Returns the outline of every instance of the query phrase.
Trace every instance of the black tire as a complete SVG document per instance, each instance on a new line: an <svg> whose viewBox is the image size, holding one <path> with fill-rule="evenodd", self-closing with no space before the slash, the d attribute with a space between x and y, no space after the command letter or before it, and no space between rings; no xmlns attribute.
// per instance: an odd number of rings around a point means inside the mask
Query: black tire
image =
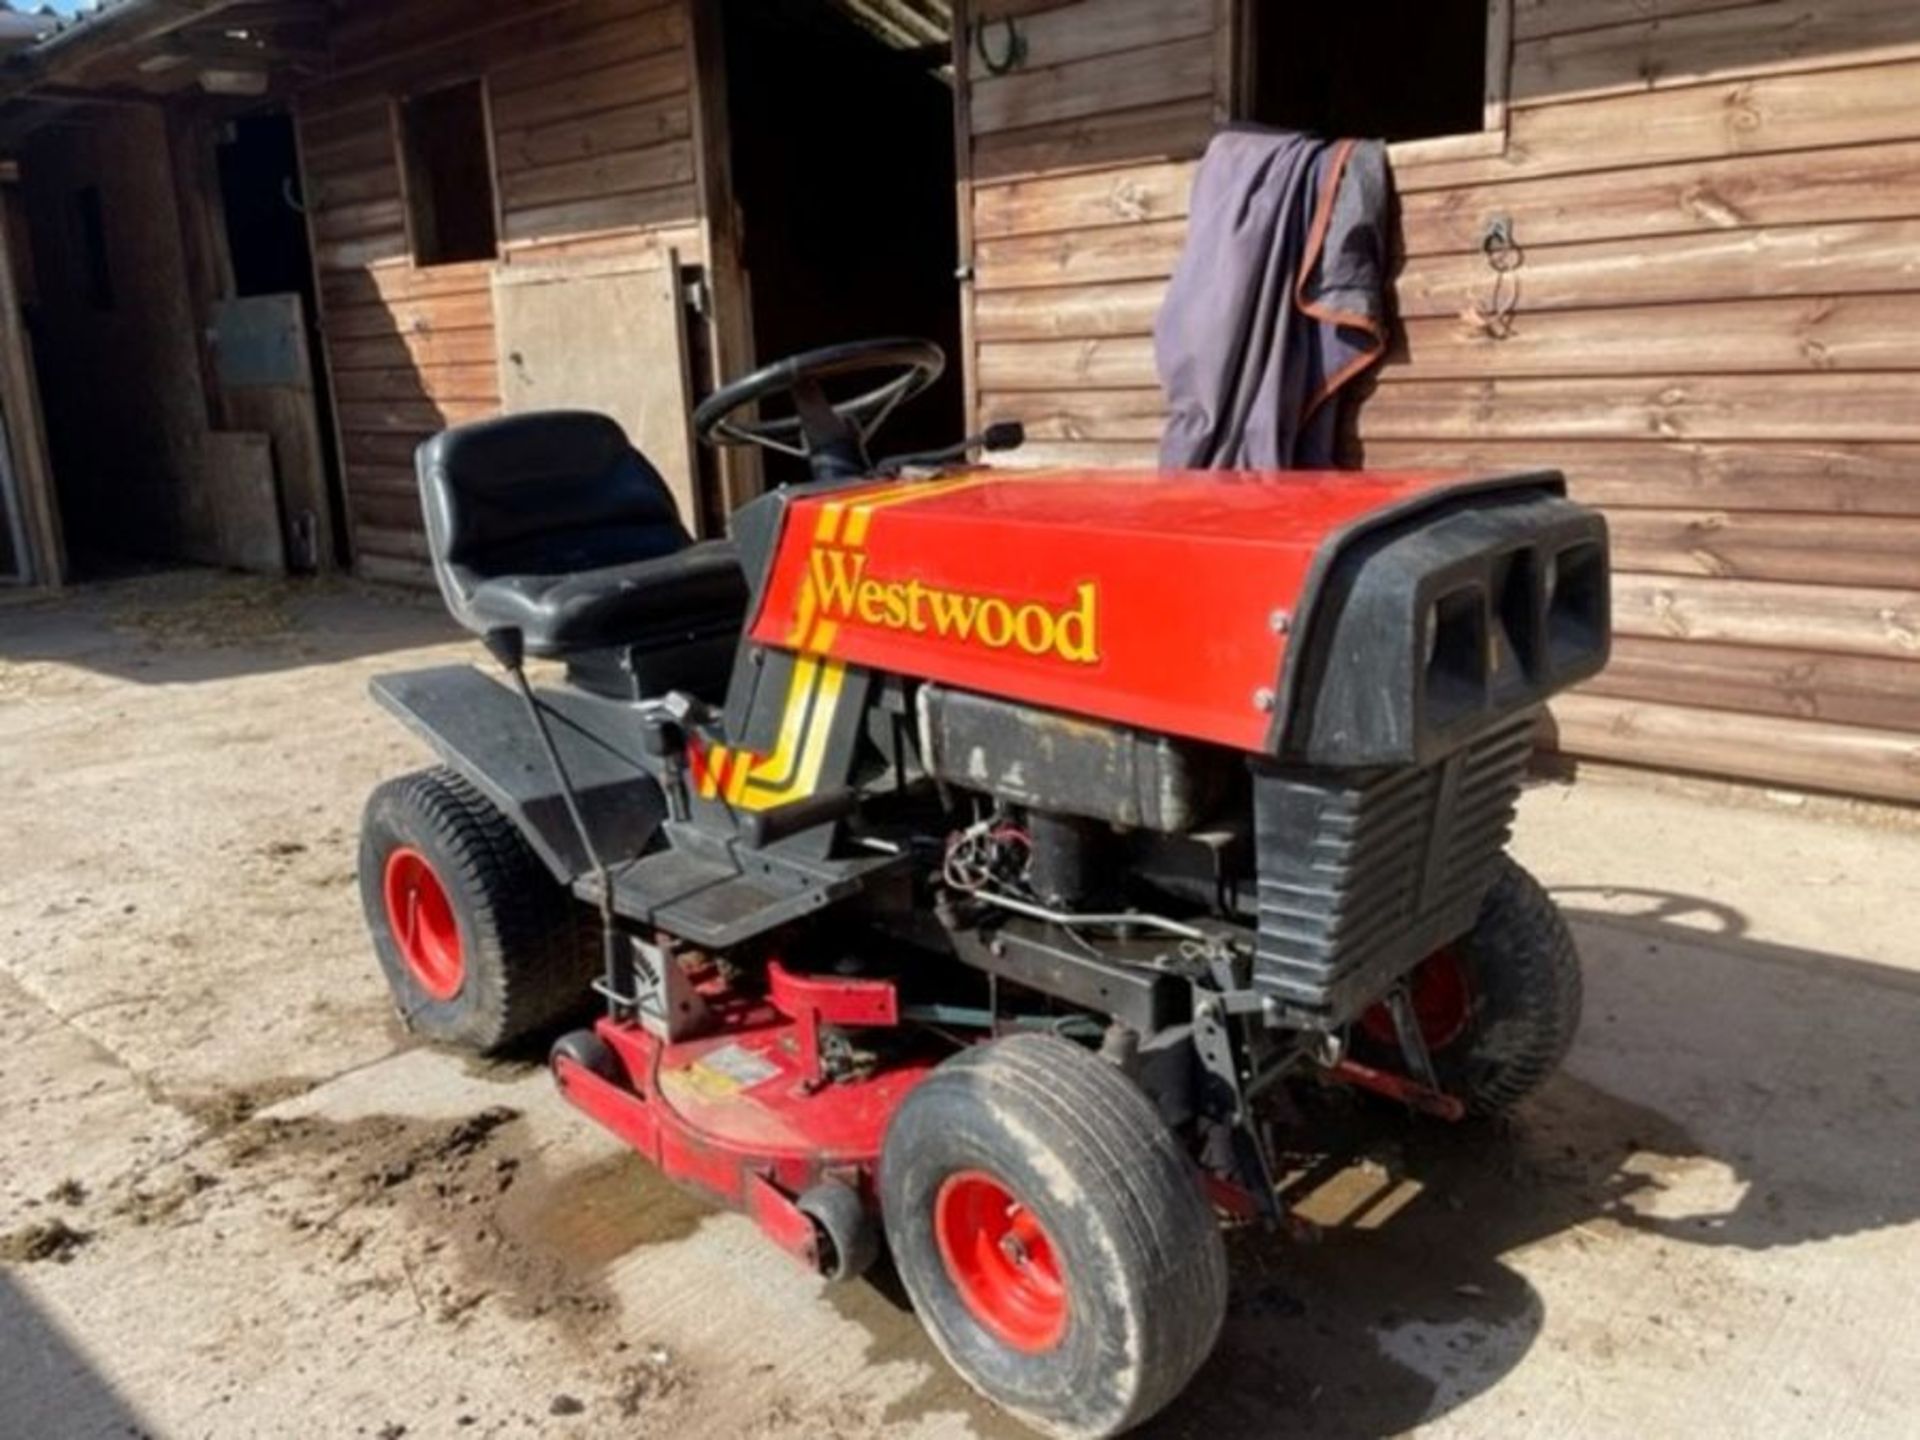
<svg viewBox="0 0 1920 1440"><path fill-rule="evenodd" d="M1210 1354L1225 1316L1227 1261L1219 1228L1192 1164L1143 1094L1113 1067L1065 1039L1032 1034L981 1045L945 1062L905 1100L889 1126L879 1167L884 1225L899 1274L925 1327L954 1368L987 1397L1047 1434L1079 1440L1116 1435L1146 1420L1178 1395ZM1020 1248L1014 1266L1049 1256L1048 1277L1065 1294L1062 1329L1040 1349L1018 1347L993 1330L964 1295L936 1234L948 1197L987 1176L1037 1222L1044 1247Z"/></svg>
<svg viewBox="0 0 1920 1440"><path fill-rule="evenodd" d="M1583 991L1579 955L1564 919L1537 879L1509 857L1502 857L1500 872L1486 898L1473 930L1456 947L1465 971L1472 1009L1466 1029L1453 1043L1435 1051L1433 1058L1443 1089L1465 1100L1471 1113L1485 1117L1505 1112L1538 1089L1564 1062L1580 1025Z"/></svg>
<svg viewBox="0 0 1920 1440"><path fill-rule="evenodd" d="M364 811L359 858L361 897L380 963L406 1028L434 1042L485 1053L499 1051L568 1017L582 1006L598 964L596 944L582 909L556 881L511 822L469 782L448 769L434 768L386 781L373 792ZM422 858L445 895L458 935L458 958L447 984L458 983L454 993L435 996L408 962L387 911L386 890L390 860L402 849Z"/></svg>

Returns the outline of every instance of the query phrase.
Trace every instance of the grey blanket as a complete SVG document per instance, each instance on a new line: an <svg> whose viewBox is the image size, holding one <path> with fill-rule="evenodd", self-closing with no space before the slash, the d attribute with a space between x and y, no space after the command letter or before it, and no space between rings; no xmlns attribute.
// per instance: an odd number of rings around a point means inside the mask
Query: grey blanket
<svg viewBox="0 0 1920 1440"><path fill-rule="evenodd" d="M1288 132L1234 129L1215 136L1196 174L1187 242L1156 322L1155 358L1170 410L1161 448L1162 465L1171 468L1304 468L1331 465L1336 451L1340 391L1379 359L1386 346L1386 276L1390 195L1384 149L1378 142L1330 141Z"/></svg>

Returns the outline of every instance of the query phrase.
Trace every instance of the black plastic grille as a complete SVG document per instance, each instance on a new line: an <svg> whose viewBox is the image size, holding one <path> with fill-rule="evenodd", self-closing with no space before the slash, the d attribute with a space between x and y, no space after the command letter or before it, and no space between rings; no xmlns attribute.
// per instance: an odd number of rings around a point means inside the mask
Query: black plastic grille
<svg viewBox="0 0 1920 1440"><path fill-rule="evenodd" d="M1336 1026L1350 1021L1420 959L1472 927L1507 839L1540 712L1530 708L1434 764L1370 775L1270 770L1255 779L1258 850L1258 930L1255 983L1298 1024Z"/></svg>

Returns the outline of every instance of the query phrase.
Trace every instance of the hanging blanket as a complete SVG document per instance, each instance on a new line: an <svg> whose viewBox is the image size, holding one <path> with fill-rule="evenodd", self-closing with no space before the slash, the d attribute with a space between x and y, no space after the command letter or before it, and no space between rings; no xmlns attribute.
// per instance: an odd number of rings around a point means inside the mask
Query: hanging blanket
<svg viewBox="0 0 1920 1440"><path fill-rule="evenodd" d="M1370 141L1329 141L1290 132L1232 129L1213 138L1195 178L1188 238L1156 323L1155 358L1170 410L1161 448L1162 465L1171 468L1314 468L1332 464L1337 444L1340 390L1379 360L1386 347L1386 274L1391 200L1383 145Z"/></svg>

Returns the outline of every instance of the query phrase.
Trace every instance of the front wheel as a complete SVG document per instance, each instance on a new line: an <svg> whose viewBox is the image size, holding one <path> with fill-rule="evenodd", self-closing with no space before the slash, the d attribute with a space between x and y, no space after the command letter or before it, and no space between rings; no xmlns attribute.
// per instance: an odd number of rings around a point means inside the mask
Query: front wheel
<svg viewBox="0 0 1920 1440"><path fill-rule="evenodd" d="M881 1159L880 1188L886 1232L902 1280L932 1338L955 1369L986 1396L1048 1434L1079 1439L1116 1435L1142 1422L1176 1397L1209 1355L1224 1319L1228 1276L1223 1242L1192 1165L1143 1094L1115 1069L1075 1044L1050 1036L1019 1036L980 1046L947 1061L909 1095L890 1124Z"/></svg>
<svg viewBox="0 0 1920 1440"><path fill-rule="evenodd" d="M1503 1113L1537 1090L1563 1063L1578 1030L1582 1006L1582 980L1577 949L1562 915L1537 880L1516 862L1505 856L1472 930L1421 963L1408 978L1409 998L1442 1089L1464 1100L1470 1113L1485 1116ZM1362 1055L1391 1066L1402 1059L1392 1019L1384 1004L1363 1015L1358 1040Z"/></svg>

